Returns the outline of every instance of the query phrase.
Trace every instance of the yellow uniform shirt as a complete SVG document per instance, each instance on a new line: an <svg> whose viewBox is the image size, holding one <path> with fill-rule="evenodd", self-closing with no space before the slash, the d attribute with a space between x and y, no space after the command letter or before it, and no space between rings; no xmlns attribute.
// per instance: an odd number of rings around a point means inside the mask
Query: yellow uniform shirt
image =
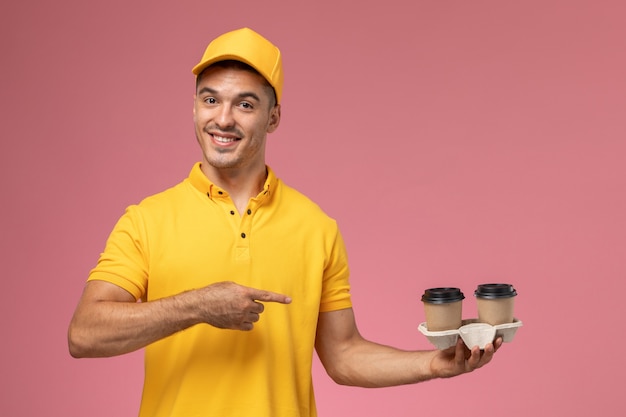
<svg viewBox="0 0 626 417"><path fill-rule="evenodd" d="M186 180L129 208L116 225L96 266L90 273L89 280L105 280L126 289L138 299L149 301L221 281L233 281L243 285L289 295L293 301L288 305L267 302L261 319L250 332L218 329L205 324L197 325L152 344L146 348L144 389L140 417L252 416L263 417L316 416L311 373L312 360L318 313L351 307L348 278L349 273L344 244L335 221L306 197L281 182L270 168L262 192L249 202L246 212L239 214L226 192L210 182L196 164Z"/></svg>

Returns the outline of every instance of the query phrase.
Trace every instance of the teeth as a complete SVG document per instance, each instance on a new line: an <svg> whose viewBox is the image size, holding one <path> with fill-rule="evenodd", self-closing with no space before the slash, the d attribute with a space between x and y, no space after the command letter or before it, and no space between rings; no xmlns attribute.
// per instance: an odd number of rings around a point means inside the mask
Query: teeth
<svg viewBox="0 0 626 417"><path fill-rule="evenodd" d="M228 143L233 142L237 139L233 138L228 138L215 135L213 136L216 141L223 143Z"/></svg>

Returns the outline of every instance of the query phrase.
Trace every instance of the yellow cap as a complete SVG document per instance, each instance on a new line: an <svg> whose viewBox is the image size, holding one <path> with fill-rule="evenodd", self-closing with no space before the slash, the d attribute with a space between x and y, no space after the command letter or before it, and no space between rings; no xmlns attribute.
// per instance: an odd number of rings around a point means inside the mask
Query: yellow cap
<svg viewBox="0 0 626 417"><path fill-rule="evenodd" d="M282 95L283 79L282 60L280 50L265 38L249 28L243 28L223 34L212 41L207 47L201 60L192 70L193 74L198 75L210 65L219 61L234 60L248 64L259 72L275 90L277 100L279 104Z"/></svg>

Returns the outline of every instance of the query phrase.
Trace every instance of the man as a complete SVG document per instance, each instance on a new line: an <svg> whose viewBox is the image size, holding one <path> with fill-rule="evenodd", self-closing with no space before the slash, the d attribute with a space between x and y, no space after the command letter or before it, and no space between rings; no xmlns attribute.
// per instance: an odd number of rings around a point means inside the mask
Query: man
<svg viewBox="0 0 626 417"><path fill-rule="evenodd" d="M197 84L193 112L197 139L202 151L202 162L194 166L188 178L174 187L128 208L113 230L98 264L91 272L69 328L68 339L71 354L76 357L98 357L119 355L145 347L145 380L140 416L316 416L311 370L314 347L328 373L337 383L367 387L378 387L412 383L469 372L488 363L502 341L469 351L460 340L457 346L444 351L408 352L367 341L359 334L351 306L346 251L336 223L314 203L279 180L265 162L266 136L280 126L283 77L280 50L254 31L246 28L224 34L210 43L200 63L193 69Z"/></svg>

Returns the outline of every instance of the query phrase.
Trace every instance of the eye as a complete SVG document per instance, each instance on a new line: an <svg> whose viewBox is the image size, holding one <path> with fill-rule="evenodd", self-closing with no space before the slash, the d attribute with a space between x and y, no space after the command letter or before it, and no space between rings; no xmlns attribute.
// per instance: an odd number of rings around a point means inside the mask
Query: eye
<svg viewBox="0 0 626 417"><path fill-rule="evenodd" d="M251 103L247 102L241 102L240 105L243 109L249 110L253 109L253 107Z"/></svg>
<svg viewBox="0 0 626 417"><path fill-rule="evenodd" d="M204 102L208 104L215 104L217 102L215 98L213 97L207 97L203 99Z"/></svg>

